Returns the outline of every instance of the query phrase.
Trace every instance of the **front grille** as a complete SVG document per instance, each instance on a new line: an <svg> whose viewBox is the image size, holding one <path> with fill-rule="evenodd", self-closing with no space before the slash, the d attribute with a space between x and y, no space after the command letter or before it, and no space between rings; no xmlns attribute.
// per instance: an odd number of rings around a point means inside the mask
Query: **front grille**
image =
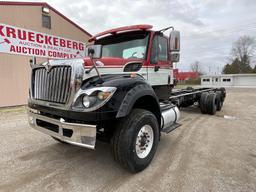
<svg viewBox="0 0 256 192"><path fill-rule="evenodd" d="M49 72L43 67L34 69L33 74L33 85L32 83L33 89L33 98L37 100L40 100L52 102L64 104L66 103L69 97L70 93L71 70L71 66L53 66Z"/></svg>

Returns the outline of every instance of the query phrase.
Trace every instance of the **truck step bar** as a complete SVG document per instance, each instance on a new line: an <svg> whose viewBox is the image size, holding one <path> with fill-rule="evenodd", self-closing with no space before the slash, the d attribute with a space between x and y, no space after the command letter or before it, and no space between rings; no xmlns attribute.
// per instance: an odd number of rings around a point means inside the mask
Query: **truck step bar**
<svg viewBox="0 0 256 192"><path fill-rule="evenodd" d="M172 124L172 125L161 130L163 132L167 134L179 127L182 125L178 123L176 123Z"/></svg>

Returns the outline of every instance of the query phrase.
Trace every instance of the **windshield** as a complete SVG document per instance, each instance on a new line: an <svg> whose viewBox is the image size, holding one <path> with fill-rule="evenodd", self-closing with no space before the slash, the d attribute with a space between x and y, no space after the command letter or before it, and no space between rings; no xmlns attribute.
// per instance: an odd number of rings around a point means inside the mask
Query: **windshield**
<svg viewBox="0 0 256 192"><path fill-rule="evenodd" d="M148 42L149 32L139 31L135 31L137 32L132 32L124 33L103 38L96 41L95 44L101 44L102 46L102 57L114 57L128 59L145 59L146 55L147 48Z"/></svg>

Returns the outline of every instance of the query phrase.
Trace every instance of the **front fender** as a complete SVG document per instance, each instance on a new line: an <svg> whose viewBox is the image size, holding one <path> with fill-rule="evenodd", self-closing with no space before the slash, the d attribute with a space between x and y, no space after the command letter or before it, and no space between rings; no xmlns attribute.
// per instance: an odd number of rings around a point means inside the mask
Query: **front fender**
<svg viewBox="0 0 256 192"><path fill-rule="evenodd" d="M157 114L160 113L160 109L158 100L156 95L154 91L150 85L146 84L140 84L128 91L120 106L116 118L124 117L130 113L135 103L141 98L147 96L151 97L154 103L149 103L146 105L151 105L155 104L156 107L157 105L156 112ZM144 107L147 108L147 107L148 106ZM157 118L158 120L158 117Z"/></svg>

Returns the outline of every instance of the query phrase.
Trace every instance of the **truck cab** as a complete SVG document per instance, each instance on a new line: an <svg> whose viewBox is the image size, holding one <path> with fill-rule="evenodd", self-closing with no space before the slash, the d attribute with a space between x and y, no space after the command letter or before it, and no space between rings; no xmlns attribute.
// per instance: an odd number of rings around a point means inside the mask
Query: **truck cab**
<svg viewBox="0 0 256 192"><path fill-rule="evenodd" d="M98 70L103 74L111 74L129 72L127 73L133 72L142 75L155 91L160 100L167 99L173 87L173 61L178 62L179 58L179 51L180 39L178 31L172 31L169 37L165 36L162 31L153 31L151 25L137 25L133 26L123 27L106 31L98 34L90 38L89 42L93 43L93 45L102 45L102 51L100 57L95 63L99 63ZM87 62L85 58L85 65L90 66L92 65L87 57ZM170 45L172 44L176 45L176 47ZM170 91L166 91L167 88Z"/></svg>

